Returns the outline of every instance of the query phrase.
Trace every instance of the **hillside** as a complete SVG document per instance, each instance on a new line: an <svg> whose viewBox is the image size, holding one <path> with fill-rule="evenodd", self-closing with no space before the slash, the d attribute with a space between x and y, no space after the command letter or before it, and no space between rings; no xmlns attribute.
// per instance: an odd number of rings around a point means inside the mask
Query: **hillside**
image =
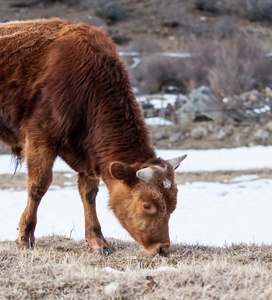
<svg viewBox="0 0 272 300"><path fill-rule="evenodd" d="M56 17L69 19L75 22L81 21L91 25L102 26L108 30L121 50L138 50L141 46L155 40L163 51L182 52L187 52L186 42L188 36L205 37L206 39L225 38L230 35L248 35L257 39L264 50L268 52L272 51L271 32L271 17L267 18L272 9L269 1L242 1L226 0L222 1L200 0L189 1L183 0L158 1L154 0L137 1L123 0L108 1L98 0L93 1L83 0L5 0L0 2L0 21L5 22L15 20Z"/></svg>
<svg viewBox="0 0 272 300"><path fill-rule="evenodd" d="M132 83L138 93L163 93L170 88L173 94L181 93L188 95L179 102L173 103L162 110L154 108L149 100L142 103L146 117L157 117L162 115L175 124L175 128L150 126L156 148L193 148L197 149L247 146L259 144L270 145L272 137L271 132L272 104L272 59L270 55L272 51L272 4L266 0L235 1L231 0L218 1L208 0L196 0L190 1L182 0L158 1L152 0L140 1L118 0L113 1L99 0L92 1L84 0L6 0L0 2L0 22L55 17L70 19L75 22L84 22L88 24L105 28L110 34L121 52L129 70ZM198 100L200 108L195 108L196 102L189 96L202 85L210 88L210 99L218 101L216 106ZM217 118L211 118L205 111L217 111ZM190 56L180 57L172 53L186 53ZM189 105L189 121L184 119ZM7 151L0 146L0 153ZM261 114L256 112L266 110ZM127 53L133 51L133 55Z"/></svg>

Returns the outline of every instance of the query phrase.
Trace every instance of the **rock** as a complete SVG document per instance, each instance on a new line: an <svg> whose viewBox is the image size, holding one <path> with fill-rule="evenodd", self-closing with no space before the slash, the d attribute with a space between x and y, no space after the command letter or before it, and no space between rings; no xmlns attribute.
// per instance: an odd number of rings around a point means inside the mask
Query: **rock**
<svg viewBox="0 0 272 300"><path fill-rule="evenodd" d="M254 137L256 140L260 140L264 141L264 140L268 139L269 135L268 131L267 131L264 129L261 128L259 129L255 132Z"/></svg>
<svg viewBox="0 0 272 300"><path fill-rule="evenodd" d="M186 95L178 94L175 102L175 109L179 109L180 108L184 105L189 101L188 97L184 96Z"/></svg>
<svg viewBox="0 0 272 300"><path fill-rule="evenodd" d="M253 91L246 92L240 95L239 97L242 101L242 104L248 107L251 107L258 106L264 102L265 98L265 97L263 94L256 90L251 90Z"/></svg>
<svg viewBox="0 0 272 300"><path fill-rule="evenodd" d="M222 112L221 104L212 96L210 89L202 85L200 88L192 90L189 96L187 103L185 103L177 110L176 115L179 122L183 124L193 121L196 121L198 118L201 119L212 120L221 120ZM185 101L184 97L183 99L178 101ZM178 103L176 106L178 107Z"/></svg>
<svg viewBox="0 0 272 300"><path fill-rule="evenodd" d="M225 138L226 134L226 132L222 129L219 130L219 131L214 134L214 136L216 139L223 140Z"/></svg>
<svg viewBox="0 0 272 300"><path fill-rule="evenodd" d="M195 128L191 131L191 136L192 138L198 140L196 139L201 139L203 137L207 136L209 132L208 133L208 129L202 126L199 126Z"/></svg>
<svg viewBox="0 0 272 300"><path fill-rule="evenodd" d="M251 124L263 122L269 117L270 111L269 107L270 105L270 91L269 87L262 93L256 90L249 91L241 94L242 95L235 96L229 99L225 104L224 118L226 117L231 120L233 124L242 124L246 125Z"/></svg>
<svg viewBox="0 0 272 300"><path fill-rule="evenodd" d="M270 98L272 98L272 91L270 87L266 87L264 91L265 95Z"/></svg>
<svg viewBox="0 0 272 300"><path fill-rule="evenodd" d="M177 134L172 134L170 137L170 142L174 143L179 141L180 139L179 135Z"/></svg>
<svg viewBox="0 0 272 300"><path fill-rule="evenodd" d="M155 140L160 140L164 138L164 136L161 131L158 131L154 133L153 136Z"/></svg>
<svg viewBox="0 0 272 300"><path fill-rule="evenodd" d="M11 151L9 147L6 146L0 142L0 154L10 154Z"/></svg>
<svg viewBox="0 0 272 300"><path fill-rule="evenodd" d="M270 121L265 125L265 129L269 131L270 132L272 132L272 121Z"/></svg>

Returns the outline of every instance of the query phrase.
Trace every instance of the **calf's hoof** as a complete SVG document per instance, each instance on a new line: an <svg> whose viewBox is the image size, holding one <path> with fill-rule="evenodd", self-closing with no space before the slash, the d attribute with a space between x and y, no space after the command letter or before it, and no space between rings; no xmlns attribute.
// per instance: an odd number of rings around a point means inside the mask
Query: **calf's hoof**
<svg viewBox="0 0 272 300"><path fill-rule="evenodd" d="M110 248L106 248L100 247L102 248L95 249L91 249L92 253L97 256L108 256L108 255L112 254L112 250Z"/></svg>
<svg viewBox="0 0 272 300"><path fill-rule="evenodd" d="M34 242L28 241L30 242L16 240L16 242L15 240L17 246L19 250L29 249L34 248Z"/></svg>

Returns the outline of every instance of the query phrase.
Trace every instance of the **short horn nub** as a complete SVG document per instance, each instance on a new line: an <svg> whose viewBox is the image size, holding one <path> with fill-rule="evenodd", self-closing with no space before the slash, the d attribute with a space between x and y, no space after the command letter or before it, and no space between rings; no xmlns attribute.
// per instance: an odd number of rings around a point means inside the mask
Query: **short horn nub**
<svg viewBox="0 0 272 300"><path fill-rule="evenodd" d="M173 166L174 169L176 169L179 165L187 156L187 154L184 155L167 161Z"/></svg>
<svg viewBox="0 0 272 300"><path fill-rule="evenodd" d="M136 172L136 176L141 180L147 182L153 177L153 171L150 167L146 167L148 168L141 169Z"/></svg>

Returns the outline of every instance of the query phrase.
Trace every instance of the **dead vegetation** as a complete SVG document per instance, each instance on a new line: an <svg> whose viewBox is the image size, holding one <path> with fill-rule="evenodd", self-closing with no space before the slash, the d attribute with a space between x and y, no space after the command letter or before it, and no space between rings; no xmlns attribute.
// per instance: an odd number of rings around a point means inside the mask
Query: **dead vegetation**
<svg viewBox="0 0 272 300"><path fill-rule="evenodd" d="M170 253L168 257L157 256L153 258L147 257L135 243L113 240L108 240L114 254L106 257L95 257L89 251L84 241L76 241L60 236L50 236L37 240L36 249L28 251L21 251L17 250L14 242L0 242L0 299L7 299L152 299L265 299L270 299L272 295L272 246L241 245L230 245L222 248L208 247L197 245L172 245ZM117 270L114 273L111 269Z"/></svg>

